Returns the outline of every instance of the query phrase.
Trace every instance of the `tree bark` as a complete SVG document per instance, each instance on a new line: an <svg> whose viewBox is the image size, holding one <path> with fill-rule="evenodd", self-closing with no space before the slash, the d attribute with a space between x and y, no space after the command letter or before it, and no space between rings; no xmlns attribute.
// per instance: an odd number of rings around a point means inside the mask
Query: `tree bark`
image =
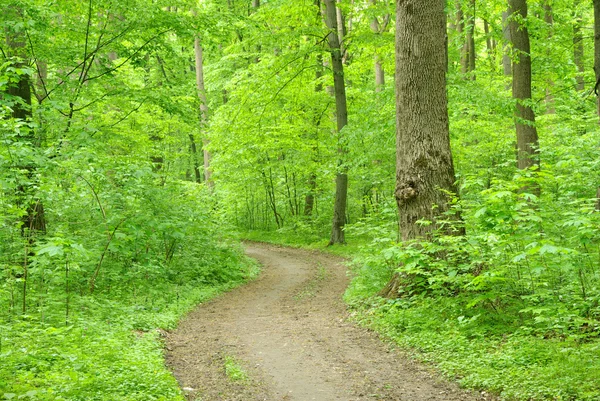
<svg viewBox="0 0 600 401"><path fill-rule="evenodd" d="M475 80L475 74L474 74L476 63L475 35L475 0L471 0L469 6L470 4L470 12L472 13L469 18L466 29L467 29L467 37L466 37L468 52L468 72L472 73L471 79Z"/></svg>
<svg viewBox="0 0 600 401"><path fill-rule="evenodd" d="M548 33L547 38L550 44L554 35L554 22L552 6L548 0L546 0L543 5L544 13L544 20L547 25L548 29ZM546 108L546 114L555 114L554 97L552 93L554 85L552 78L548 78L547 82L545 98ZM547 57L551 56L550 55L550 51L547 51Z"/></svg>
<svg viewBox="0 0 600 401"><path fill-rule="evenodd" d="M598 90L600 83L600 0L593 0L594 18L594 62L595 82L594 91L597 97L597 111L600 117L600 98ZM600 187L598 187L597 194L597 202L596 206L598 211L600 211Z"/></svg>
<svg viewBox="0 0 600 401"><path fill-rule="evenodd" d="M537 131L535 125L535 115L530 105L531 99L531 69L530 46L528 31L525 25L520 23L527 19L527 0L509 0L509 5L512 16L510 23L510 35L512 40L515 57L512 67L513 71L513 83L512 87L513 97L516 101L515 121L517 140L517 164L519 169L526 169L535 165L539 166L539 159L537 155L539 144Z"/></svg>
<svg viewBox="0 0 600 401"><path fill-rule="evenodd" d="M492 40L489 23L486 19L483 20L484 24L484 30L486 41L486 47L492 71L496 70L495 56L494 58L495 52L494 43Z"/></svg>
<svg viewBox="0 0 600 401"><path fill-rule="evenodd" d="M209 188L213 188L214 184L211 178L211 172L210 167L211 155L207 148L210 142L206 136L206 131L208 123L208 105L204 81L203 58L203 49L199 37L196 37L194 42L196 79L197 92L200 103L200 127L202 132L204 180L206 184Z"/></svg>
<svg viewBox="0 0 600 401"><path fill-rule="evenodd" d="M375 84L376 92L380 92L384 89L385 85L385 72L381 60L380 54L376 51L374 58ZM376 35L381 35L386 29L389 22L390 15L388 14L383 17L383 23L380 23L378 18L374 17L370 25L372 32ZM377 4L377 0L372 0L372 4L375 5Z"/></svg>
<svg viewBox="0 0 600 401"><path fill-rule="evenodd" d="M503 55L502 59L503 71L505 76L512 76L512 63L510 55L510 45L511 41L510 32L510 25L508 21L509 13L508 11L502 13L503 41L504 39L503 48Z"/></svg>
<svg viewBox="0 0 600 401"><path fill-rule="evenodd" d="M446 29L445 3L437 0L396 0L397 7L396 34L396 165L396 182L395 195L400 218L399 225L402 241L431 236L438 227L437 218L449 209L448 191L456 194L455 177L449 135L449 124L446 89L445 41ZM397 297L400 277L396 274L380 294L387 297ZM430 225L419 224L420 220L432 221Z"/></svg>
<svg viewBox="0 0 600 401"><path fill-rule="evenodd" d="M600 99L598 89L600 85L600 0L593 0L594 18L594 62L595 82L594 91L597 97L597 112L600 117Z"/></svg>
<svg viewBox="0 0 600 401"><path fill-rule="evenodd" d="M460 50L460 67L461 73L466 74L468 71L469 66L468 55L468 45L464 37L465 33L465 18L463 10L460 2L456 2L456 21L457 19L456 28L458 34L459 34L462 44Z"/></svg>
<svg viewBox="0 0 600 401"><path fill-rule="evenodd" d="M469 0L470 12L465 13L461 2L456 2L457 12L457 30L460 34L464 34L463 43L461 50L461 58L460 62L461 66L461 72L464 74L472 73L475 69L475 57L474 24L475 20L474 9L474 0ZM474 74L468 78L473 79L475 78Z"/></svg>
<svg viewBox="0 0 600 401"><path fill-rule="evenodd" d="M375 80L376 92L380 92L384 89L385 85L385 72L382 65L380 57L376 53L375 58Z"/></svg>
<svg viewBox="0 0 600 401"><path fill-rule="evenodd" d="M305 197L305 201L304 214L306 216L312 216L314 208L315 201L316 183L316 175L313 171L309 175L307 185L308 183L308 192Z"/></svg>
<svg viewBox="0 0 600 401"><path fill-rule="evenodd" d="M347 188L348 184L347 169L343 165L342 159L345 153L340 136L342 130L347 124L347 108L343 64L342 55L339 41L337 21L336 0L325 0L325 10L326 24L330 31L327 37L331 55L331 59L334 81L334 88L336 107L336 118L338 137L338 153L340 160L336 177L336 188L331 236L329 244L345 243L344 227L346 222L346 216Z"/></svg>
<svg viewBox="0 0 600 401"><path fill-rule="evenodd" d="M26 185L18 184L16 192L17 201L27 210L21 221L21 231L23 236L27 236L31 243L36 232L46 233L46 223L43 203L32 195L32 188L38 186L32 183ZM25 73L21 73L17 82L8 85L7 92L15 101L12 107L12 117L25 121L32 121L32 108L31 77ZM6 40L8 52L8 57L13 59L15 69L25 69L29 63L25 36L23 32L6 28ZM23 127L21 137L27 146L36 147L36 137L33 127ZM36 166L31 163L23 164L17 167L25 171L29 181L36 181ZM22 10L14 5L6 10L14 20L20 20Z"/></svg>
<svg viewBox="0 0 600 401"><path fill-rule="evenodd" d="M194 172L194 178L196 183L201 183L202 181L202 175L201 173L197 155L198 155L196 142L195 137L192 132L189 134L190 144L190 152L192 159L192 164Z"/></svg>

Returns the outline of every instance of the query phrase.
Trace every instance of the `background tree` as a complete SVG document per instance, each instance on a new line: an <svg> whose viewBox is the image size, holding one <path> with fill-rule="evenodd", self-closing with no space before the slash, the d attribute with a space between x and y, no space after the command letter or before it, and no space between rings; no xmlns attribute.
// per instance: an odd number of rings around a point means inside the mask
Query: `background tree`
<svg viewBox="0 0 600 401"><path fill-rule="evenodd" d="M325 16L326 24L330 31L327 37L330 51L334 84L334 91L336 106L336 116L338 139L338 152L340 157L338 171L336 175L336 186L333 218L331 236L329 244L331 245L345 242L344 226L346 223L346 209L348 186L347 168L344 164L345 162L344 157L345 151L342 130L348 123L348 115L346 99L346 92L344 74L343 56L338 33L340 27L338 25L338 14L335 0L324 0L325 8Z"/></svg>
<svg viewBox="0 0 600 401"><path fill-rule="evenodd" d="M529 33L526 25L527 21L527 0L509 0L510 20L510 32L514 55L513 66L512 64L513 80L512 88L513 97L516 101L515 121L517 140L517 163L519 169L526 169L539 164L539 158L537 154L539 143L535 121L535 115L531 103L532 96L531 89L531 63Z"/></svg>
<svg viewBox="0 0 600 401"><path fill-rule="evenodd" d="M597 97L598 110L598 114L600 117L600 96L598 90L600 83L600 0L593 0L594 26L594 62L595 82L594 91Z"/></svg>

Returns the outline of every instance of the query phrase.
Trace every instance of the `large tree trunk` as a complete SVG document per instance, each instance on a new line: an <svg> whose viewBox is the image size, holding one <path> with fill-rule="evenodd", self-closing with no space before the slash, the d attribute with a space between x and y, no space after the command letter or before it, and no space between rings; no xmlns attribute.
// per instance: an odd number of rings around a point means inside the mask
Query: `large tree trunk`
<svg viewBox="0 0 600 401"><path fill-rule="evenodd" d="M575 21L573 27L573 51L574 63L577 69L576 82L576 88L579 92L585 90L584 73L584 45L582 31L582 13L580 9L580 0L575 0L574 3Z"/></svg>
<svg viewBox="0 0 600 401"><path fill-rule="evenodd" d="M336 115L338 136L343 127L347 125L347 110L343 63L338 34L336 4L335 0L325 0L325 10L326 24L330 31L328 37L334 80L334 88L336 107ZM345 243L344 228L346 220L346 209L348 178L346 169L341 161L336 176L336 188L334 208L330 245L341 243ZM338 137L338 152L341 160L345 152L341 144L342 140Z"/></svg>
<svg viewBox="0 0 600 401"><path fill-rule="evenodd" d="M429 236L439 227L436 222L439 216L449 209L448 191L456 194L455 177L449 135L449 121L447 108L445 50L446 19L443 2L435 0L397 0L396 43L396 117L397 155L395 195L399 213L399 227L403 241ZM396 298L400 278L395 275L380 295ZM431 221L431 225L419 224L419 219Z"/></svg>
<svg viewBox="0 0 600 401"><path fill-rule="evenodd" d="M203 139L203 156L204 178L205 182L209 188L213 188L213 183L211 179L211 175L210 164L211 156L210 152L206 149L209 144L209 141L206 136L206 130L208 123L208 106L204 81L203 60L203 49L199 39L197 36L194 41L195 57L196 82L198 97L200 101L200 122Z"/></svg>
<svg viewBox="0 0 600 401"><path fill-rule="evenodd" d="M518 22L527 19L527 5L526 0L509 0L510 12L519 16L518 18L512 17L510 23L510 33L515 54L513 65L513 83L512 87L513 97L516 101L515 121L517 140L517 164L519 169L526 169L539 164L539 159L537 155L539 144L537 132L535 125L535 115L529 103L531 99L531 65L529 36L527 28Z"/></svg>

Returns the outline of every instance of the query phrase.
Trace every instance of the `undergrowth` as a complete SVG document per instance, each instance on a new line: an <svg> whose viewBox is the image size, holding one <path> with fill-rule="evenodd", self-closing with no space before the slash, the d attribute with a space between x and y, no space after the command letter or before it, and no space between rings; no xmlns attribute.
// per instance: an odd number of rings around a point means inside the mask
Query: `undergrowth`
<svg viewBox="0 0 600 401"><path fill-rule="evenodd" d="M240 271L245 272L239 279L218 285L155 286L151 294L135 298L123 299L112 299L108 296L80 297L72 307L74 316L68 325L60 324L51 316L46 316L44 323L39 316L29 315L2 321L0 336L0 393L4 399L61 400L178 400L184 399L174 378L164 364L162 337L164 330L174 329L179 319L196 305L240 283L245 279L256 274L257 268L253 262L240 260Z"/></svg>
<svg viewBox="0 0 600 401"><path fill-rule="evenodd" d="M548 338L532 335L528 330L510 322L510 315L483 317L484 309L470 316L463 315L463 311L456 306L457 299L422 299L389 301L375 298L369 302L353 303L353 316L358 322L381 333L403 347L415 351L415 357L435 365L439 371L456 380L464 387L492 392L507 400L600 400L600 382L594 378L600 377L600 346L597 341L581 342L571 338ZM351 294L347 299L352 302Z"/></svg>
<svg viewBox="0 0 600 401"><path fill-rule="evenodd" d="M68 191L62 191L58 185L48 185L46 215L53 223L44 235L23 237L13 215L0 221L0 399L49 401L184 400L176 381L164 364L162 337L165 330L174 329L179 319L196 305L255 276L258 270L257 264L245 257L240 246L227 239L229 226L221 221L217 204L203 186L174 180L156 185L153 170L131 164L116 163L120 170L115 167L110 176L114 182L108 182L105 175L98 174L84 181L74 179ZM97 207L82 208L87 203Z"/></svg>

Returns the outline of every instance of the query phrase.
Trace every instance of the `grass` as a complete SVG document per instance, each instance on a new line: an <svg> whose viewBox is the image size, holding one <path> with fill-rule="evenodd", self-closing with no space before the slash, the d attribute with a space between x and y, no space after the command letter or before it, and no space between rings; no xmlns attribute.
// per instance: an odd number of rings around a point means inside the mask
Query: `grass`
<svg viewBox="0 0 600 401"><path fill-rule="evenodd" d="M224 359L224 366L225 372L228 378L233 382L246 382L250 379L248 375L238 361L232 356L226 355Z"/></svg>
<svg viewBox="0 0 600 401"><path fill-rule="evenodd" d="M218 285L160 286L135 299L114 299L96 294L92 297L78 297L72 306L72 314L69 324L65 326L63 315L52 316L51 311L62 311L60 307L48 308L43 321L38 314L0 319L0 399L48 401L66 400L73 401L146 401L150 400L183 401L183 396L175 379L164 363L162 332L175 328L179 319L198 304L240 284L243 279ZM258 266L252 262L240 262L248 278L257 276Z"/></svg>
<svg viewBox="0 0 600 401"><path fill-rule="evenodd" d="M453 314L450 299L422 300L411 305L391 302L368 306L364 304L354 310L355 320L383 334L404 348L413 350L415 357L436 366L442 373L458 381L463 387L484 390L497 394L504 400L600 400L600 363L600 343L596 341L582 343L572 339L534 337L518 329L502 334L493 333L499 329L489 326L490 320L480 322Z"/></svg>
<svg viewBox="0 0 600 401"><path fill-rule="evenodd" d="M349 244L339 244L328 246L328 239L318 239L313 236L304 236L294 233L274 231L269 232L261 231L247 231L239 234L242 240L268 243L296 248L311 249L323 251L340 256L349 258L358 253L361 248L368 244L369 240L365 237L354 238Z"/></svg>

